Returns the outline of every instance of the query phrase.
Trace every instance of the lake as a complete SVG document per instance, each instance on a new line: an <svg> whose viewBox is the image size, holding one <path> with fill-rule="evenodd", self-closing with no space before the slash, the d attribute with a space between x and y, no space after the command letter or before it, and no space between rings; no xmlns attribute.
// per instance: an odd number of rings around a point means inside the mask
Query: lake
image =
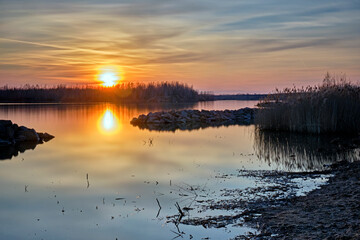
<svg viewBox="0 0 360 240"><path fill-rule="evenodd" d="M168 221L167 216L178 214L176 202L182 207L195 205L196 201L200 202L205 199L221 198L221 189L242 189L256 185L255 179L243 177L225 179L217 177L226 174L232 174L239 169L254 170L276 170L299 171L319 169L341 157L336 155L327 156L319 155L316 150L326 142L317 137L298 137L257 133L254 125L209 128L189 131L162 132L142 130L129 124L132 118L153 111L176 109L197 109L218 110L254 107L257 101L216 101L214 102L202 102L185 106L155 106L100 104L36 104L14 105L4 104L0 106L0 119L9 119L18 124L33 128L41 132L48 132L56 137L52 140L11 158L0 161L0 239L174 239L180 229L186 239L191 235L195 239L210 237L212 239L228 239L255 229L245 227L207 228L183 225L176 227L174 223ZM189 211L189 216L199 216L225 213L219 212L202 212L195 209ZM307 143L305 148L301 143Z"/></svg>

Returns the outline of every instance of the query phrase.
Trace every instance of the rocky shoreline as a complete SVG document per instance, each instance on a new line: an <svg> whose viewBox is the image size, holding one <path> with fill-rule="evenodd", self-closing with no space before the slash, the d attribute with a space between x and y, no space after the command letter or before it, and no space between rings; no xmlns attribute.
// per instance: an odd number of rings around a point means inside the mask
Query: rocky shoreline
<svg viewBox="0 0 360 240"><path fill-rule="evenodd" d="M151 112L146 115L143 114L132 119L130 123L135 126L137 126L141 129L155 130L160 131L190 130L210 127L214 127L234 125L249 125L253 123L256 109L252 108L242 108L244 109L219 111L197 110L188 110L160 112Z"/></svg>
<svg viewBox="0 0 360 240"><path fill-rule="evenodd" d="M28 149L35 149L36 145L41 143L46 142L54 138L53 136L45 132L46 133L37 132L33 129L28 128L24 126L19 126L13 123L9 120L0 120L0 159L11 159L12 157L17 155L19 151L23 152Z"/></svg>

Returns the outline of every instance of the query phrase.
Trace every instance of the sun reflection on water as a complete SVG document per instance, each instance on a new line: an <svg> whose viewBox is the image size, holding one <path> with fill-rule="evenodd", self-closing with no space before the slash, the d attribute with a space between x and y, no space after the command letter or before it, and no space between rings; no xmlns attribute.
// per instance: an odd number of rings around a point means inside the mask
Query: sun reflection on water
<svg viewBox="0 0 360 240"><path fill-rule="evenodd" d="M106 109L102 115L100 117L98 121L98 128L101 133L109 135L109 134L113 134L117 133L120 129L120 122L115 113L109 109Z"/></svg>

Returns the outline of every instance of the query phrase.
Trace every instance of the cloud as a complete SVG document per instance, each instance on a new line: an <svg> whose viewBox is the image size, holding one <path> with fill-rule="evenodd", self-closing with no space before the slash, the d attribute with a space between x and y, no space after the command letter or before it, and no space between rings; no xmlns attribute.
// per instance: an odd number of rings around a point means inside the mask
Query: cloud
<svg viewBox="0 0 360 240"><path fill-rule="evenodd" d="M358 1L315 1L305 0L300 3L291 1L248 0L240 1L231 0L217 1L213 0L183 1L148 0L108 0L104 1L92 0L59 1L51 0L28 0L5 1L0 0L0 64L7 63L0 70L0 85L8 83L6 74L11 74L14 78L19 75L17 82L25 82L24 73L16 72L14 66L26 66L26 74L35 81L46 83L45 75L50 79L59 79L63 76L65 82L73 75L83 81L89 81L89 74L101 65L114 64L123 66L129 72L128 78L138 82L144 79L161 80L166 79L181 80L185 79L195 86L201 85L204 79L208 79L209 88L218 89L224 76L231 76L227 82L235 84L242 84L235 80L237 76L246 74L249 79L259 74L255 70L267 71L271 76L281 71L297 72L296 79L301 79L300 74L304 69L304 64L296 67L297 56L325 71L334 64L335 58L342 58L336 62L338 68L351 69L348 76L360 76L360 70L356 70L356 64L359 60L360 15L360 7ZM181 74L172 64L186 64ZM75 73L69 75L67 69Z"/></svg>

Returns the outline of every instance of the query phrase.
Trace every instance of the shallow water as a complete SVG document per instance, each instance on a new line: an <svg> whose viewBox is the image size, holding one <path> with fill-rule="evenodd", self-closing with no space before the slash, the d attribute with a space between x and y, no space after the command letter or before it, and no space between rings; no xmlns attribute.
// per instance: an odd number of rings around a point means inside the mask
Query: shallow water
<svg viewBox="0 0 360 240"><path fill-rule="evenodd" d="M217 101L200 103L188 106L161 106L154 107L134 105L93 104L0 105L0 119L9 119L18 124L34 128L38 131L51 133L56 137L49 142L39 145L33 150L28 150L10 159L0 161L0 239L171 239L177 236L178 228L172 223L168 223L166 217L178 213L174 205L177 201L181 207L192 206L194 200L210 199L216 196L220 189L246 188L255 184L253 179L242 177L228 179L216 178L220 174L233 173L238 169L257 170L288 169L287 163L283 161L273 161L263 156L264 150L262 145L257 151L254 126L232 126L189 131L161 132L142 130L129 124L133 117L153 111L190 108L211 110L234 109L254 106L256 101ZM208 237L212 239L227 239L252 230L245 227L231 227L216 229L179 225L180 230L185 238L189 238L190 234L196 239ZM302 170L302 164L290 167L293 171ZM194 211L190 211L190 216L202 215ZM156 198L161 206L160 213ZM328 163L324 160L321 164Z"/></svg>

